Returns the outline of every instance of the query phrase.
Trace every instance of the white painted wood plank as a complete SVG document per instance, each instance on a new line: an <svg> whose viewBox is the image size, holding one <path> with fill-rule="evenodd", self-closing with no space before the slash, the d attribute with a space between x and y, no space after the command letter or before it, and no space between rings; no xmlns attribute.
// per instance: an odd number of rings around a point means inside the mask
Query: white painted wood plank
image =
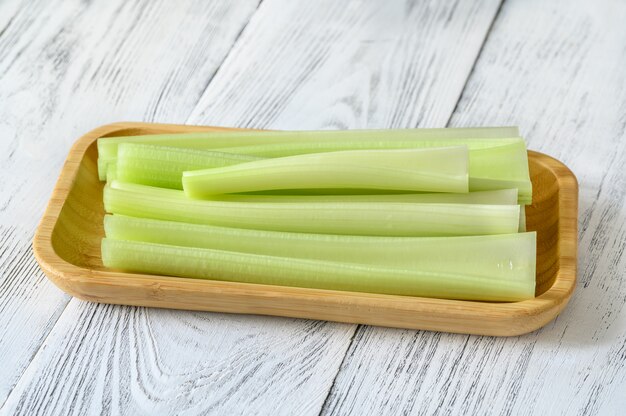
<svg viewBox="0 0 626 416"><path fill-rule="evenodd" d="M31 252L31 240L63 161L73 141L85 132L101 124L128 119L181 122L186 119L226 54L257 7L257 0L205 2L130 1L87 2L63 1L2 2L0 9L0 407L25 369L70 299L50 283L39 269Z"/></svg>
<svg viewBox="0 0 626 416"><path fill-rule="evenodd" d="M189 123L284 128L316 128L441 125L448 120L498 6L497 1L456 2L356 1L352 2L267 0L262 4L205 93ZM200 413L223 414L318 414L354 332L356 326L302 320L93 305L73 300L6 404L6 411L19 414L38 413L61 414L105 411L125 414Z"/></svg>
<svg viewBox="0 0 626 416"><path fill-rule="evenodd" d="M626 255L626 117L626 3L614 1L559 1L555 2L508 0L503 7L451 121L452 126L519 124L531 147L557 157L571 167L580 182L579 249L579 284L569 306L556 320L537 332L514 338L494 338L379 329L367 327L360 328L339 374L323 414L409 414L619 415L626 413Z"/></svg>
<svg viewBox="0 0 626 416"><path fill-rule="evenodd" d="M241 39L246 52L230 54L222 67L229 69L218 73L189 120L193 124L216 124L244 127L294 129L328 129L444 126L450 117L499 2L495 0L463 2L414 1L396 0L385 2L353 0L347 4L279 1L268 1L267 8L276 8L274 19L252 20L249 35ZM301 26L307 16L324 14L324 19L311 20L305 28Z"/></svg>

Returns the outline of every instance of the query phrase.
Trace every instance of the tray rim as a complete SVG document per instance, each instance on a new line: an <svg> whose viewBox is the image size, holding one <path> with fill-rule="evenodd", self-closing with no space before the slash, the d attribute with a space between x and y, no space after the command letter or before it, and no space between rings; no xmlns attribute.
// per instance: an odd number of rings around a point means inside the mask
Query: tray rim
<svg viewBox="0 0 626 416"><path fill-rule="evenodd" d="M559 314L570 299L576 284L577 252L577 221L578 183L571 170L554 158L538 152L529 151L530 156L537 158L554 172L559 188L558 267L554 284L543 294L531 300L511 303L491 303L363 293L194 279L120 272L87 268L68 263L56 253L52 244L52 233L64 204L77 177L80 165L89 146L100 137L124 130L146 130L150 133L192 131L231 130L236 128L135 122L119 122L101 126L85 134L74 143L68 155L33 239L34 255L47 277L66 293L83 300L95 302L192 310L270 315L392 327L502 336L520 335L541 328ZM112 291L122 292L125 288L147 295L119 302L105 293ZM197 296L194 303L178 302L171 299L175 295ZM413 319L407 319L406 313L413 313Z"/></svg>

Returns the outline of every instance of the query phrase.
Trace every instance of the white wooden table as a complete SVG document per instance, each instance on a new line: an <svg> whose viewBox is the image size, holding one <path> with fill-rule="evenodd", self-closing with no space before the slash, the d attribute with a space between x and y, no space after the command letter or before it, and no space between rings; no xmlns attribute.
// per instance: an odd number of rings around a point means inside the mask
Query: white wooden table
<svg viewBox="0 0 626 416"><path fill-rule="evenodd" d="M320 414L409 414L626 415L626 2L617 0L522 0L414 1L210 0L156 1L0 0L0 414L217 414L315 415ZM579 285L567 310L545 328L521 337L496 338L389 329L293 319L174 311L92 304L70 298L46 280L33 258L30 241L72 141L82 133L104 123L124 120L285 129L307 129L519 125L531 148L553 155L571 167L580 181Z"/></svg>

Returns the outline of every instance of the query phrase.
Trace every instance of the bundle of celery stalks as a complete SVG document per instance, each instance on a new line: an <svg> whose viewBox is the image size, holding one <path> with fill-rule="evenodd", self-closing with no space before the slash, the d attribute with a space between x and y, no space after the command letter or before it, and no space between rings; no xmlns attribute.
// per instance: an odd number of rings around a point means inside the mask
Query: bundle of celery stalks
<svg viewBox="0 0 626 416"><path fill-rule="evenodd" d="M488 128L318 131L228 131L104 138L98 140L98 172L104 182L105 236L102 242L102 260L106 267L135 272L228 281L400 295L487 301L517 301L535 297L536 233L525 231L524 205L531 203L532 193L526 146L516 127Z"/></svg>

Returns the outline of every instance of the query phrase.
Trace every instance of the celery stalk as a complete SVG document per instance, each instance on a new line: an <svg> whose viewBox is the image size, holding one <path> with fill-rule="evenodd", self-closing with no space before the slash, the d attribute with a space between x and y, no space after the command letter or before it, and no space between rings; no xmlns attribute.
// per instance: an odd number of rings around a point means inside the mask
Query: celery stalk
<svg viewBox="0 0 626 416"><path fill-rule="evenodd" d="M98 176L100 181L106 181L108 173L110 170L110 165L114 164L117 159L117 156L110 158L104 158L99 155L97 161Z"/></svg>
<svg viewBox="0 0 626 416"><path fill-rule="evenodd" d="M139 183L145 185L166 187L174 189L182 189L182 171L224 166L262 159L254 156L235 154L228 154L216 151L178 148L132 143L121 143L118 147L118 160L108 165L107 180L111 181L119 174L118 179L127 182ZM515 154L501 154L501 159L488 160L482 151L479 155L481 164L497 166L492 176L501 173L511 177L506 170L510 169L506 162L515 160ZM474 166L470 165L470 172L484 176L489 176L487 169L480 166ZM484 178L470 177L470 188L482 180L482 187L486 187ZM526 182L522 181L512 182L511 187L526 187ZM318 193L331 193L330 189L317 190ZM515 163L527 163L525 157ZM345 193L353 193L357 190L350 190ZM296 190L289 190L290 193L296 193ZM312 189L306 193L315 193ZM495 181L503 181L501 177ZM363 191L359 193L368 193Z"/></svg>
<svg viewBox="0 0 626 416"><path fill-rule="evenodd" d="M525 207L521 205L520 210L519 223L519 227L518 232L522 233L527 231L526 222L526 218Z"/></svg>
<svg viewBox="0 0 626 416"><path fill-rule="evenodd" d="M102 260L106 267L136 272L260 284L379 293L387 294L488 301L517 301L533 298L535 285L534 266L534 245L527 244L524 250L524 259L517 263L512 260L513 253L508 253L498 259L493 256L485 258L480 255L470 255L472 250L461 250L468 262L463 272L449 272L444 269L424 270L417 268L408 268L272 256L199 248L182 247L105 238L102 242ZM444 249L438 254L443 264L450 261L449 253ZM483 274L482 269L494 271L495 275Z"/></svg>
<svg viewBox="0 0 626 416"><path fill-rule="evenodd" d="M158 219L241 228L312 233L393 236L442 236L504 234L517 232L519 223L519 206L500 205L403 203L355 202L255 203L245 202L189 200L182 191L144 186L113 181L104 188L104 203L106 211L111 213Z"/></svg>
<svg viewBox="0 0 626 416"><path fill-rule="evenodd" d="M290 143L275 145L244 146L219 149L223 152L252 155L264 157L282 157L315 153L362 149L404 149L431 148L435 146L453 146L465 143L469 149L469 191L476 191L514 188L519 188L519 202L525 204L531 203L532 193L532 186L529 175L527 151L524 141L519 139L502 139L498 141L492 140L489 146L475 146L481 140L449 140L398 142L369 142L365 141L343 142L328 142Z"/></svg>
<svg viewBox="0 0 626 416"><path fill-rule="evenodd" d="M254 156L223 153L209 150L201 150L133 143L121 143L118 147L118 159L108 165L106 178L109 182L115 179L125 182L182 190L182 173L186 170L220 166L262 159ZM224 200L282 202L324 202L357 201L400 202L468 203L489 204L508 204L513 205L517 203L517 189L486 191L459 194L445 193L432 193L406 194L393 191L350 189L287 190L278 195L259 195L255 193L237 195L221 196L217 199ZM300 193L313 194L317 192L321 195L297 195ZM331 192L340 192L336 195L326 195ZM385 195L388 191L395 194Z"/></svg>
<svg viewBox="0 0 626 416"><path fill-rule="evenodd" d="M470 152L470 190L475 191L509 188L518 188L519 192L520 203L526 204L530 204L532 199L532 185L530 178L527 151L525 144L520 142L484 149L476 149Z"/></svg>
<svg viewBox="0 0 626 416"><path fill-rule="evenodd" d="M296 233L223 227L130 217L121 215L106 215L104 219L105 236L109 239L138 241L179 246L204 248L275 256L378 265L394 266L432 271L443 271L451 273L462 273L467 271L470 264L480 263L480 267L471 267L473 274L505 277L510 271L508 265L509 259L518 267L527 267L534 263L534 233L526 233L480 236L452 237L389 237Z"/></svg>
<svg viewBox="0 0 626 416"><path fill-rule="evenodd" d="M471 148L497 145L502 144L502 138L515 138L519 136L518 127L497 127L493 128L445 128L423 129L367 130L293 131L229 131L133 136L102 138L98 140L98 168L100 179L105 180L106 165L117 158L118 144L123 143L138 143L201 149L213 149L237 146L270 145L275 144L304 143L316 141L326 142L347 141L388 143L394 141L428 141L435 142L428 147L450 146L466 144ZM455 142L438 144L437 140L456 140Z"/></svg>
<svg viewBox="0 0 626 416"><path fill-rule="evenodd" d="M117 154L117 146L121 143L138 143L201 149L213 149L223 147L258 145L318 141L322 140L337 141L361 140L384 141L394 140L399 141L453 139L496 139L519 136L519 131L517 127L480 127L476 128L429 128L411 129L349 130L303 131L267 131L239 130L170 134L114 137L100 138L97 143L99 156L105 159L115 158Z"/></svg>
<svg viewBox="0 0 626 416"><path fill-rule="evenodd" d="M384 189L434 192L449 192L464 193L468 192L468 149L464 146L456 147L420 149L345 151L303 155L254 161L225 167L184 172L182 181L186 195L193 198L200 198L219 194L286 189L333 188Z"/></svg>
<svg viewBox="0 0 626 416"><path fill-rule="evenodd" d="M209 199L215 200L238 202L296 202L300 203L309 202L376 202L429 203L501 205L517 205L517 189L505 189L507 190L484 191L464 193L412 193L390 194L380 194L312 195L295 195L239 194L217 195Z"/></svg>
<svg viewBox="0 0 626 416"><path fill-rule="evenodd" d="M108 164L106 172L106 181L109 182L113 181L113 180L117 179L117 161L112 163Z"/></svg>
<svg viewBox="0 0 626 416"><path fill-rule="evenodd" d="M206 150L189 149L133 143L120 143L118 146L116 176L121 181L175 189L182 189L182 177L183 171L190 170L221 167L241 163L259 160L259 157Z"/></svg>

